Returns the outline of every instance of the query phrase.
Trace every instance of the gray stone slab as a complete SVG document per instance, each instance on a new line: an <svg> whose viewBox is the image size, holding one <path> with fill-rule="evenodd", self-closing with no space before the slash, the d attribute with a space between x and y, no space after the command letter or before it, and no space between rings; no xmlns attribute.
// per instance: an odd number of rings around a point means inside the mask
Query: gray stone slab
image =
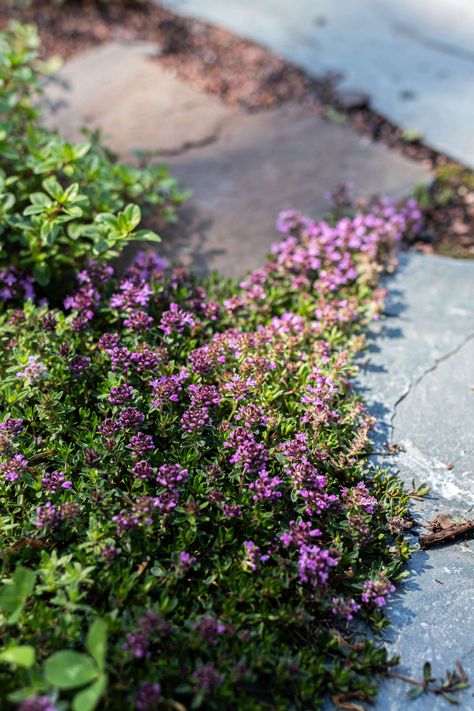
<svg viewBox="0 0 474 711"><path fill-rule="evenodd" d="M159 50L153 43L146 42L124 43L114 42L105 44L85 52L67 63L58 74L46 87L46 124L60 131L72 140L80 140L82 126L91 129L100 127L109 145L123 155L129 155L133 149L152 150L168 153L178 152L189 146L200 145L212 139L230 113L225 106L211 97L199 93L190 86L162 68L153 58Z"/></svg>
<svg viewBox="0 0 474 711"><path fill-rule="evenodd" d="M411 192L417 183L429 181L430 175L424 168L358 135L349 127L332 124L323 120L308 108L291 105L253 115L231 111L210 97L201 95L188 85L165 72L149 58L157 51L151 44L143 43L128 45L113 43L87 52L65 65L58 78L67 81L69 90L65 92L57 82L47 87L47 98L54 104L59 104L55 113L49 114L48 121L69 137L78 138L80 126L102 127L108 146L127 157L136 148L160 153L182 185L193 189L193 198L181 211L179 225L162 231L164 240L160 249L169 257L204 273L216 269L229 276L238 276L261 265L276 237L274 225L279 210L291 208L313 215L324 215L328 207L323 195L343 181L352 181L356 195L369 195L377 192L399 198Z"/></svg>
<svg viewBox="0 0 474 711"><path fill-rule="evenodd" d="M387 283L390 289L385 320L373 328L369 345L369 362L362 365L359 381L372 410L381 420L376 430L377 449L386 441L403 445L407 449L396 457L378 459L378 463L389 464L408 484L426 482L432 487L429 498L415 504L416 517L421 521L430 520L437 512L458 513L472 517L474 508L474 363L474 264L440 257L411 254L402 256L400 269ZM401 656L400 673L420 679L424 661L432 661L434 675L441 676L459 658L470 677L474 679L474 541L415 554L409 566L410 576L390 602L388 613L394 625L388 633L390 651ZM408 707L407 684L390 679L382 685L375 707L376 711L396 711ZM450 708L450 704L441 698L430 696L408 704L412 711L440 710ZM462 709L474 709L472 689L464 692L460 698Z"/></svg>
<svg viewBox="0 0 474 711"><path fill-rule="evenodd" d="M247 270L260 266L277 236L273 227L279 210L296 209L311 215L327 213L324 192L332 190L343 180L352 182L356 195L369 195L375 192L400 197L410 192L416 183L429 179L429 174L419 166L389 152L380 145L373 145L346 127L337 126L324 121L303 107L288 105L278 109L254 115L237 114L224 127L215 143L199 149L187 151L168 160L171 172L193 190L193 199L182 213L183 220L163 244L170 255L202 272L211 269L217 269L229 276L240 276Z"/></svg>
<svg viewBox="0 0 474 711"><path fill-rule="evenodd" d="M474 134L472 127L474 100L474 5L471 0L369 0L236 0L160 0L172 10L222 25L241 35L263 44L317 77L331 71L342 74L341 88L370 93L373 107L398 125L408 129L421 131L427 143L474 168Z"/></svg>

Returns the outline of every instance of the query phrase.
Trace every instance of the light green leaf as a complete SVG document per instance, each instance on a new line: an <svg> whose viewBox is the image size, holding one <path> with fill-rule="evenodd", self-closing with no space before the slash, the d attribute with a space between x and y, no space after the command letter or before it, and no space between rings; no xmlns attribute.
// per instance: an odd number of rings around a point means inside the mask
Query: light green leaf
<svg viewBox="0 0 474 711"><path fill-rule="evenodd" d="M138 231L134 233L133 237L138 240L149 241L158 243L161 242L160 236L154 232L150 230L143 229Z"/></svg>
<svg viewBox="0 0 474 711"><path fill-rule="evenodd" d="M7 649L0 653L0 662L3 662L22 667L28 668L32 667L35 661L35 650L32 646L24 645L22 646L15 646Z"/></svg>
<svg viewBox="0 0 474 711"><path fill-rule="evenodd" d="M71 650L63 650L55 653L47 659L44 665L44 675L47 682L62 689L71 689L81 687L97 678L98 671L91 658L87 655Z"/></svg>
<svg viewBox="0 0 474 711"><path fill-rule="evenodd" d="M64 192L62 187L58 181L54 177L50 177L45 179L42 183L44 189L50 196L59 201L62 197Z"/></svg>
<svg viewBox="0 0 474 711"><path fill-rule="evenodd" d="M138 205L134 204L128 204L125 209L123 213L126 219L129 228L134 229L140 223L141 219L141 211Z"/></svg>
<svg viewBox="0 0 474 711"><path fill-rule="evenodd" d="M106 688L107 682L107 678L105 675L101 675L94 683L77 694L74 698L72 704L73 711L93 711L97 705Z"/></svg>
<svg viewBox="0 0 474 711"><path fill-rule="evenodd" d="M104 671L107 641L107 623L101 619L96 619L91 626L88 632L86 642L86 647L89 652L96 662L100 670Z"/></svg>

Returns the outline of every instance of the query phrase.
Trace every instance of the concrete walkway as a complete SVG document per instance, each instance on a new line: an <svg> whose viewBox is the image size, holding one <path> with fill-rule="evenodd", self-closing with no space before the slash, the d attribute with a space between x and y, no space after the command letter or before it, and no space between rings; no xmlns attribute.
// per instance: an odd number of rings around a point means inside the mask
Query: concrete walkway
<svg viewBox="0 0 474 711"><path fill-rule="evenodd" d="M316 76L334 72L342 74L341 88L366 91L370 96L372 107L404 129L421 131L427 143L474 168L474 132L472 128L474 113L474 4L471 0L314 0L176 0L159 0L172 10L221 25L262 44Z"/></svg>

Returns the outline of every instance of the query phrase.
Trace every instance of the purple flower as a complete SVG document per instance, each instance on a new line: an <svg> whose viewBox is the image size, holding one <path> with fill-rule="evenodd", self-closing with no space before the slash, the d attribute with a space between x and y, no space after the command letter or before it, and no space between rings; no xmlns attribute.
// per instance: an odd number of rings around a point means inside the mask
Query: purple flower
<svg viewBox="0 0 474 711"><path fill-rule="evenodd" d="M185 551L181 551L179 555L179 565L181 569L185 570L193 565L197 560L197 558Z"/></svg>
<svg viewBox="0 0 474 711"><path fill-rule="evenodd" d="M254 501L265 499L272 501L282 497L282 492L278 490L278 486L282 483L282 479L277 476L271 478L266 470L263 469L259 472L256 480L249 485L249 489L256 493L252 497Z"/></svg>
<svg viewBox="0 0 474 711"><path fill-rule="evenodd" d="M142 460L137 462L132 469L133 474L135 478L144 479L150 479L154 475L154 471L150 464L146 460Z"/></svg>
<svg viewBox="0 0 474 711"><path fill-rule="evenodd" d="M135 457L139 457L145 455L149 451L154 449L155 445L151 436L140 431L136 435L132 436L128 445L127 446L132 452Z"/></svg>
<svg viewBox="0 0 474 711"><path fill-rule="evenodd" d="M386 605L386 599L389 594L395 591L395 587L387 578L382 575L378 579L365 581L363 585L363 591L361 596L362 602L367 604L373 601L377 606L382 607Z"/></svg>
<svg viewBox="0 0 474 711"><path fill-rule="evenodd" d="M195 324L195 320L191 312L186 311L180 307L175 303L170 303L170 310L163 312L160 324L160 328L166 335L170 335L174 333L182 333L187 325L192 328Z"/></svg>
<svg viewBox="0 0 474 711"><path fill-rule="evenodd" d="M149 637L145 632L141 631L140 632L130 633L126 634L126 640L123 646L124 650L128 651L134 659L142 659L147 658L151 655L149 650L150 642Z"/></svg>
<svg viewBox="0 0 474 711"><path fill-rule="evenodd" d="M373 514L379 505L377 499L373 496L370 495L366 485L364 482L359 482L356 487L349 489L344 486L341 490L341 496L345 507L349 508L354 507L363 509L368 514Z"/></svg>
<svg viewBox="0 0 474 711"><path fill-rule="evenodd" d="M187 371L182 370L179 375L163 376L150 382L153 392L152 407L162 407L170 402L177 402L181 393L183 390L183 382L188 376Z"/></svg>
<svg viewBox="0 0 474 711"><path fill-rule="evenodd" d="M244 542L245 551L245 555L242 564L243 569L250 572L255 572L257 569L261 560L261 554L260 547L256 545L253 541L249 540Z"/></svg>
<svg viewBox="0 0 474 711"><path fill-rule="evenodd" d="M268 454L264 445L260 443L256 442L254 434L239 426L231 431L228 439L223 445L235 449L234 453L230 459L230 463L241 463L244 470L249 473L257 473L265 468L268 460Z"/></svg>
<svg viewBox="0 0 474 711"><path fill-rule="evenodd" d="M190 433L200 430L210 422L209 409L206 407L191 406L187 411L183 413L181 421L181 428Z"/></svg>
<svg viewBox="0 0 474 711"><path fill-rule="evenodd" d="M47 371L46 367L39 361L37 356L29 356L28 361L28 365L26 365L23 371L16 372L17 377L21 379L25 379L30 386L35 382L44 378Z"/></svg>
<svg viewBox="0 0 474 711"><path fill-rule="evenodd" d="M68 368L77 376L81 374L86 370L87 370L91 362L90 357L81 355L77 355L73 357L73 358Z"/></svg>
<svg viewBox="0 0 474 711"><path fill-rule="evenodd" d="M36 508L35 524L38 528L55 527L63 521L69 521L78 516L80 512L79 507L76 502L67 502L58 507L49 502L44 505Z"/></svg>
<svg viewBox="0 0 474 711"><path fill-rule="evenodd" d="M327 583L329 576L330 568L337 566L337 560L331 556L328 550L322 549L315 545L302 545L300 549L299 562L299 575L302 582L311 584L316 587Z"/></svg>
<svg viewBox="0 0 474 711"><path fill-rule="evenodd" d="M119 286L119 291L110 298L110 307L125 310L134 310L148 305L152 291L150 284L145 280L138 280L124 279Z"/></svg>
<svg viewBox="0 0 474 711"><path fill-rule="evenodd" d="M339 597L332 597L332 605L333 603L332 614L334 615L350 621L353 619L353 615L359 611L361 606L352 598L348 599L344 599Z"/></svg>
<svg viewBox="0 0 474 711"><path fill-rule="evenodd" d="M54 526L59 522L58 509L49 501L46 505L40 506L36 508L35 525L39 528Z"/></svg>
<svg viewBox="0 0 474 711"><path fill-rule="evenodd" d="M281 534L280 538L284 546L287 547L291 545L298 547L308 544L312 538L321 536L322 534L321 530L313 527L312 523L309 521L298 521L300 522L290 521L288 532Z"/></svg>
<svg viewBox="0 0 474 711"><path fill-rule="evenodd" d="M207 693L216 687L222 684L224 680L223 676L219 673L218 673L213 664L209 662L209 663L199 665L193 673L191 678L194 684L195 689Z"/></svg>
<svg viewBox="0 0 474 711"><path fill-rule="evenodd" d="M133 310L128 313L126 320L124 318L124 325L129 328L138 332L148 331L155 320L145 312L141 310Z"/></svg>
<svg viewBox="0 0 474 711"><path fill-rule="evenodd" d="M121 427L125 429L135 429L141 424L142 424L145 418L143 414L135 408L131 407L127 407L119 413L118 417L118 421Z"/></svg>
<svg viewBox="0 0 474 711"><path fill-rule="evenodd" d="M57 708L51 700L46 696L30 696L22 702L18 708L18 711L57 711Z"/></svg>
<svg viewBox="0 0 474 711"><path fill-rule="evenodd" d="M7 481L14 481L23 477L28 466L28 460L21 454L16 454L8 460L0 465L0 471Z"/></svg>
<svg viewBox="0 0 474 711"><path fill-rule="evenodd" d="M127 403L128 401L133 400L135 396L133 387L126 384L122 384L111 388L108 398L108 402L112 404L123 405Z"/></svg>
<svg viewBox="0 0 474 711"><path fill-rule="evenodd" d="M53 494L57 493L60 488L64 489L68 489L72 488L72 482L66 479L64 472L55 470L51 472L44 475L41 481L41 487L45 489L48 493Z"/></svg>
<svg viewBox="0 0 474 711"><path fill-rule="evenodd" d="M187 469L182 469L179 464L164 464L159 467L156 481L162 486L172 491L177 491L179 486L188 478L189 474Z"/></svg>
<svg viewBox="0 0 474 711"><path fill-rule="evenodd" d="M211 615L208 615L201 618L198 622L194 624L194 629L202 638L206 642L213 645L217 644L217 637L223 634L227 631L227 627Z"/></svg>
<svg viewBox="0 0 474 711"><path fill-rule="evenodd" d="M139 688L136 696L135 707L138 711L153 711L158 708L158 705L162 698L161 691L161 687L159 683L143 682Z"/></svg>
<svg viewBox="0 0 474 711"><path fill-rule="evenodd" d="M0 430L4 431L13 436L21 433L24 429L23 418L6 418L0 425Z"/></svg>

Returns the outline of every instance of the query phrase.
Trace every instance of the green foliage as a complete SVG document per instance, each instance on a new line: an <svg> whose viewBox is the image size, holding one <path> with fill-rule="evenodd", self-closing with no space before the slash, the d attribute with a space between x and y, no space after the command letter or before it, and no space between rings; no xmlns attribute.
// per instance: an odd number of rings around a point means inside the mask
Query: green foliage
<svg viewBox="0 0 474 711"><path fill-rule="evenodd" d="M73 145L42 125L38 100L40 93L40 76L37 59L38 38L33 27L16 24L9 31L0 34L0 266L18 274L32 275L40 286L52 285L47 292L50 299L68 274L80 268L91 257L97 260L108 260L118 255L130 240L160 240L151 230L140 229L141 213L138 202L161 221L176 219L174 209L185 197L162 164L140 168L120 162L103 146L98 135L92 135L84 142Z"/></svg>
<svg viewBox="0 0 474 711"><path fill-rule="evenodd" d="M350 384L355 356L363 344L362 330L381 305L376 293L377 278L394 242L390 216L369 225L361 252L348 244L354 234L346 217L333 228L290 217L275 258L240 285L213 277L203 282L179 269L166 276L159 265L141 258L118 283L105 268L92 265L70 300L71 313L29 303L0 317L0 490L3 561L11 576L3 587L4 626L0 698L16 702L30 695L43 696L72 711L143 707L144 694L165 708L310 710L320 708L326 695L369 700L375 695L377 678L391 666L385 649L350 627L353 615L376 631L386 627L382 608L394 582L401 580L412 547L403 534L410 496L395 477L367 465L369 419ZM139 213L130 209L124 219L136 223ZM364 225L365 215L355 214L353 225ZM405 218L397 213L393 220L398 227ZM198 397L207 398L205 407L195 404Z"/></svg>

